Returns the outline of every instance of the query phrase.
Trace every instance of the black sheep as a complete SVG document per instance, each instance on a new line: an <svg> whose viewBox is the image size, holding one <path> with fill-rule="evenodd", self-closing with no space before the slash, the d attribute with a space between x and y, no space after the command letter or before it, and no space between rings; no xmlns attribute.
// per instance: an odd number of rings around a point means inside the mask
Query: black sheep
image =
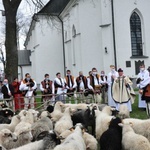
<svg viewBox="0 0 150 150"><path fill-rule="evenodd" d="M13 111L8 108L2 108L4 109L0 110L0 116L7 117L7 118L12 117L13 117L14 113Z"/></svg>
<svg viewBox="0 0 150 150"><path fill-rule="evenodd" d="M41 132L37 137L36 140L42 140L42 138L45 143L44 145L45 145L44 149L53 149L56 145L60 144L60 139L58 139L54 131L45 131Z"/></svg>
<svg viewBox="0 0 150 150"><path fill-rule="evenodd" d="M104 132L100 138L99 145L100 143L100 150L121 150L122 148L122 143L121 145L122 137L122 127L121 127L117 124L121 123L121 119L117 117L118 118L113 118L110 123L109 128L108 130Z"/></svg>
<svg viewBox="0 0 150 150"><path fill-rule="evenodd" d="M50 113L52 113L54 110L54 106L50 105L45 109Z"/></svg>
<svg viewBox="0 0 150 150"><path fill-rule="evenodd" d="M71 118L73 122L73 125L76 125L78 123L82 123L85 128L88 129L88 126L91 126L92 128L92 135L96 136L95 135L95 112L94 110L98 108L94 107L91 107L87 106L89 107L85 110L79 110L74 113Z"/></svg>
<svg viewBox="0 0 150 150"><path fill-rule="evenodd" d="M8 108L2 108L4 109L0 110L0 124L10 124L11 120L10 118L13 117L14 114L13 111Z"/></svg>
<svg viewBox="0 0 150 150"><path fill-rule="evenodd" d="M0 116L0 124L10 124L11 122L12 121L8 118L3 116Z"/></svg>

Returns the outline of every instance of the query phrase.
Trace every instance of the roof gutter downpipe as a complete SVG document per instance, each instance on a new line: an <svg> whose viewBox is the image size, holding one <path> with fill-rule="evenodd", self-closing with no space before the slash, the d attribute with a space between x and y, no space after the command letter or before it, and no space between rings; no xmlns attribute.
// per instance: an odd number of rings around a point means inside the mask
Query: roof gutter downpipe
<svg viewBox="0 0 150 150"><path fill-rule="evenodd" d="M64 25L62 19L58 16L57 16L61 23L62 27L62 35L63 49L63 55L64 69L64 75L66 75L66 66L65 53L65 46L64 33Z"/></svg>
<svg viewBox="0 0 150 150"><path fill-rule="evenodd" d="M115 33L114 19L114 4L113 0L111 0L111 4L112 18L112 27L113 35L113 39L114 53L114 61L116 69L117 69L117 63L116 50L116 46Z"/></svg>

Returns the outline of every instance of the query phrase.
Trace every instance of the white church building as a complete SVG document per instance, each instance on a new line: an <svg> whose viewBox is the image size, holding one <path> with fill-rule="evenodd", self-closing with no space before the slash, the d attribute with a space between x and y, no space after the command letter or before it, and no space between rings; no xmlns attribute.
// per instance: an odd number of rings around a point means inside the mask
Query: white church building
<svg viewBox="0 0 150 150"><path fill-rule="evenodd" d="M77 77L79 71L83 71L84 75L88 75L88 72L94 67L96 67L99 73L103 69L107 75L110 70L109 66L113 64L118 68L122 68L124 70L124 74L129 76L134 79L139 71L139 64L144 63L146 67L150 66L150 0L50 0L41 11L34 15L32 21L25 43L26 50L30 50L30 59L31 65L29 70L32 77L39 83L44 77L44 73L49 73L51 79L54 79L57 72L61 72L63 78L66 70L71 70L72 74Z"/></svg>

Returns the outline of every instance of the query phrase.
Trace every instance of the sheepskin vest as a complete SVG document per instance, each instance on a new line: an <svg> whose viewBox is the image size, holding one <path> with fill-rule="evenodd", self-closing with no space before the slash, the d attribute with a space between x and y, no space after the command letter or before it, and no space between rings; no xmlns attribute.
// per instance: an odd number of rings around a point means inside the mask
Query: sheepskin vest
<svg viewBox="0 0 150 150"><path fill-rule="evenodd" d="M80 82L78 81L82 80L84 85L84 88L87 89L87 80L85 76L79 76L76 78L77 86L77 92L79 92L79 91Z"/></svg>
<svg viewBox="0 0 150 150"><path fill-rule="evenodd" d="M41 82L43 88L46 89L50 89L52 92L52 87L53 81L49 80L48 81L47 83L45 79L44 81Z"/></svg>
<svg viewBox="0 0 150 150"><path fill-rule="evenodd" d="M94 76L90 75L89 77L90 79L90 85L95 89ZM101 77L97 74L96 73L96 78L99 85L99 77Z"/></svg>
<svg viewBox="0 0 150 150"><path fill-rule="evenodd" d="M71 87L70 82L71 79L71 83L73 87L74 83L74 78L71 74L69 79L69 76L67 76L65 77L66 81L66 85L67 84L69 88Z"/></svg>

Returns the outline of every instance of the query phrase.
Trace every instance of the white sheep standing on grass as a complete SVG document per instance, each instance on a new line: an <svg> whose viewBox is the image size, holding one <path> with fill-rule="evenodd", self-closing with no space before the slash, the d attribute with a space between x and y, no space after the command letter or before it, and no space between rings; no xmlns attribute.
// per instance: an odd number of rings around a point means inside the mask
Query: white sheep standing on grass
<svg viewBox="0 0 150 150"><path fill-rule="evenodd" d="M136 134L132 128L130 124L118 124L123 127L122 134L122 144L123 150L150 150L150 144L148 140L148 139L143 136L139 134Z"/></svg>

